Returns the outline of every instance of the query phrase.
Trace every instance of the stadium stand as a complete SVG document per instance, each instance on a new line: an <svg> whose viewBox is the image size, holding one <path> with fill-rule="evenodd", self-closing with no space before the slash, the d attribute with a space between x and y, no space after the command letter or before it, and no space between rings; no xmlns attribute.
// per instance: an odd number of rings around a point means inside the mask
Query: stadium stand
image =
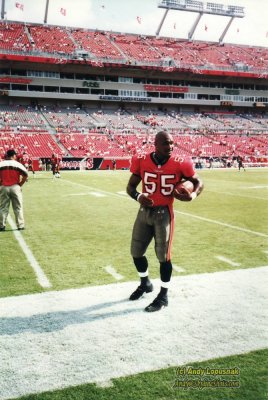
<svg viewBox="0 0 268 400"><path fill-rule="evenodd" d="M129 159L136 150L141 154L153 148L154 134L161 129L167 129L174 137L174 153L179 156L189 156L206 160L211 157L223 159L234 159L240 154L249 162L264 166L268 159L268 122L267 103L268 49L259 47L191 41L169 38L82 29L6 21L0 21L0 88L2 95L0 102L0 154L3 155L7 148L12 147L35 158L49 158L53 152L63 157L117 159Z"/></svg>
<svg viewBox="0 0 268 400"><path fill-rule="evenodd" d="M28 31L31 38L31 42L33 49L43 52L49 53L53 52L61 54L72 54L75 49L75 45L72 39L69 35L67 29L60 27L54 27L34 26L28 25Z"/></svg>
<svg viewBox="0 0 268 400"><path fill-rule="evenodd" d="M267 72L268 49L264 48L225 44L191 42L179 39L149 37L141 35L122 34L73 28L24 24L6 21L1 21L0 26L0 41L2 50L12 50L23 53L48 53L69 58L79 52L84 51L85 58L97 59L101 61L115 61L125 64L136 63L161 66L168 57L177 67L184 66L198 67L214 69L219 68L253 70Z"/></svg>

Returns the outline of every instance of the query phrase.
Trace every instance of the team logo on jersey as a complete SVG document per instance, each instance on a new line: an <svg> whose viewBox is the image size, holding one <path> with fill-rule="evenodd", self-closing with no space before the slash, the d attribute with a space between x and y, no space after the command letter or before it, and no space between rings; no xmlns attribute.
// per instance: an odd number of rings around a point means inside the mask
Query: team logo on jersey
<svg viewBox="0 0 268 400"><path fill-rule="evenodd" d="M174 159L175 163L176 162L182 163L184 160L185 159L180 156L175 156Z"/></svg>

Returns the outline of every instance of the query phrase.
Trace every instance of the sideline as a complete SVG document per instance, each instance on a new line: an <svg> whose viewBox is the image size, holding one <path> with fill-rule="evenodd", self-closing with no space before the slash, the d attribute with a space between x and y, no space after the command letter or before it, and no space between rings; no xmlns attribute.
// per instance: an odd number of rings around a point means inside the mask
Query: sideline
<svg viewBox="0 0 268 400"><path fill-rule="evenodd" d="M34 256L32 252L26 243L21 233L17 230L17 226L9 214L7 220L9 224L13 230L13 233L21 248L35 273L37 280L41 287L46 288L51 288L52 286L50 282L43 271L41 267Z"/></svg>
<svg viewBox="0 0 268 400"><path fill-rule="evenodd" d="M90 383L99 383L108 382L112 379L165 368L250 352L266 348L268 337L266 317L268 312L267 290L268 266L254 268L174 277L170 285L169 306L159 312L150 314L142 311L154 298L160 284L159 279L153 280L155 291L134 302L127 299L136 286L136 282L127 282L84 288L45 292L37 294L0 298L0 344L1 352L0 375L0 400L14 399L21 396Z"/></svg>

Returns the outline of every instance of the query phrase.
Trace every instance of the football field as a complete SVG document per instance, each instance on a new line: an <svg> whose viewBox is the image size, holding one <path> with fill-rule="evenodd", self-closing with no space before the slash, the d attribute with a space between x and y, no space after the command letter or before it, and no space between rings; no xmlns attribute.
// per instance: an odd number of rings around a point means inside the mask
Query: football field
<svg viewBox="0 0 268 400"><path fill-rule="evenodd" d="M268 169L249 169L245 171L231 170L203 170L199 173L205 184L204 192L191 203L174 202L176 221L172 257L174 267L169 307L152 315L143 312L144 307L154 298L159 286L159 267L152 244L148 252L150 275L154 281L155 291L136 302L128 302L128 296L136 287L138 281L129 250L132 227L139 205L124 193L130 171L92 171L62 172L60 179L53 179L50 173L40 172L23 187L26 230L21 232L15 229L12 211L6 231L0 233L0 341L1 354L0 377L0 399L70 399L169 400L268 399L267 376L267 337L268 209Z"/></svg>

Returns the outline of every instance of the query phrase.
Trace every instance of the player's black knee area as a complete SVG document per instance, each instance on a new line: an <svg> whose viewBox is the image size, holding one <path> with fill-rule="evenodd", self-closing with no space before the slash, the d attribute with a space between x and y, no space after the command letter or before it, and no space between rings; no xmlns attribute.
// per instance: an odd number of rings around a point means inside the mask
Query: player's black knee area
<svg viewBox="0 0 268 400"><path fill-rule="evenodd" d="M138 272L143 273L147 271L148 267L148 262L146 257L144 256L142 257L133 257L133 260L135 265Z"/></svg>
<svg viewBox="0 0 268 400"><path fill-rule="evenodd" d="M171 278L172 272L172 265L171 261L160 262L160 273L161 281L164 282L169 282Z"/></svg>

